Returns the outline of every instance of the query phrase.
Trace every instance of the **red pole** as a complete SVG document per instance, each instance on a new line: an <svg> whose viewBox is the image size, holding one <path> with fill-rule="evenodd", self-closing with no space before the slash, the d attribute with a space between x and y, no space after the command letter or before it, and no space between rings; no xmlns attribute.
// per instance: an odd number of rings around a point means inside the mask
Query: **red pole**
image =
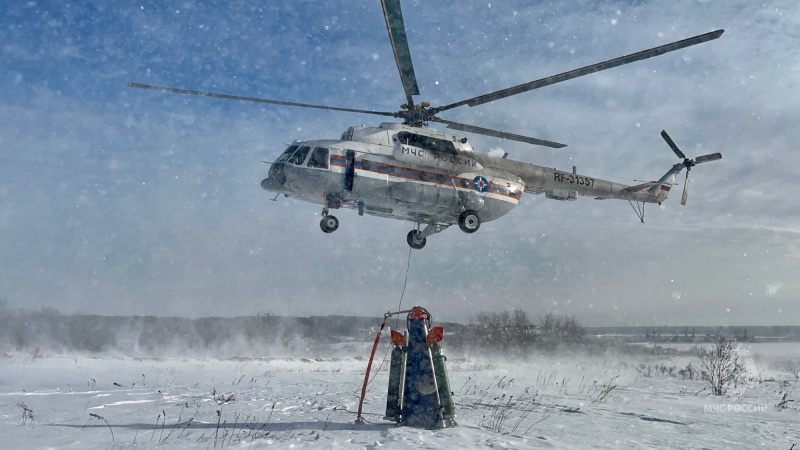
<svg viewBox="0 0 800 450"><path fill-rule="evenodd" d="M389 316L389 314L384 315L384 319L379 331L377 332L371 353L367 368L361 393L357 416L356 423L364 423L364 420L362 416L362 409L363 403L365 396L370 373L373 360L379 341L382 331Z"/></svg>

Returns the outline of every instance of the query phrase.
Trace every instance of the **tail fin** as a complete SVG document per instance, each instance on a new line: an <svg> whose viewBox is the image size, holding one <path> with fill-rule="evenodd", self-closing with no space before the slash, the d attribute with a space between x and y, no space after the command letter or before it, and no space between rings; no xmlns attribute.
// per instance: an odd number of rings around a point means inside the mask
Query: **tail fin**
<svg viewBox="0 0 800 450"><path fill-rule="evenodd" d="M683 164L675 164L672 168L664 174L654 186L650 189L651 193L665 192L666 194L664 198L665 200L675 182L677 176L683 168Z"/></svg>
<svg viewBox="0 0 800 450"><path fill-rule="evenodd" d="M623 190L629 192L636 192L646 190L652 194L656 194L660 191L669 192L675 181L677 175L684 166L681 164L676 164L665 174L657 181L652 181L624 188Z"/></svg>

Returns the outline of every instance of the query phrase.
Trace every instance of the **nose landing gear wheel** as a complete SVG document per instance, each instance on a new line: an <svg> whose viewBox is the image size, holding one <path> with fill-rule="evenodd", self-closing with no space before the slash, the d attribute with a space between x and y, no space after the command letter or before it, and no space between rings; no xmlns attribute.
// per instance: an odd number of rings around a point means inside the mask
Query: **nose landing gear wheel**
<svg viewBox="0 0 800 450"><path fill-rule="evenodd" d="M463 232L468 233L473 233L480 228L481 222L475 211L471 210L466 210L459 215L458 222L459 227Z"/></svg>
<svg viewBox="0 0 800 450"><path fill-rule="evenodd" d="M329 215L322 218L320 222L320 227L323 232L328 233L332 233L338 229L339 223L338 219L334 216Z"/></svg>
<svg viewBox="0 0 800 450"><path fill-rule="evenodd" d="M408 233L407 238L407 242L410 247L414 249L422 249L426 244L426 238L418 239L418 236L422 233L417 230L413 230Z"/></svg>

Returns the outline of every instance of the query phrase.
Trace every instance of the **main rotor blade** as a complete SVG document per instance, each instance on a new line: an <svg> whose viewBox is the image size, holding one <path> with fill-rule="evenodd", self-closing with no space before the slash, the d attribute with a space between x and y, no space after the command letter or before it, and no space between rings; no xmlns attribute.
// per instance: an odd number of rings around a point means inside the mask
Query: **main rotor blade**
<svg viewBox="0 0 800 450"><path fill-rule="evenodd" d="M326 106L300 103L280 101L223 94L182 89L158 86L148 85L130 82L128 86L134 88L146 89L171 93L194 95L208 97L236 100L279 105L328 110L368 114L395 117L400 117L396 113L365 110Z"/></svg>
<svg viewBox="0 0 800 450"><path fill-rule="evenodd" d="M382 0L382 4L388 32L390 40L400 76L407 99L408 105L413 105L412 95L419 95L419 91L408 45L405 27L400 4L400 0Z"/></svg>
<svg viewBox="0 0 800 450"><path fill-rule="evenodd" d="M566 144L549 141L501 131L474 126L433 117L430 120L441 123L447 124L450 129L463 131L495 137L518 141L536 145L539 145L554 148L559 148L566 147Z"/></svg>
<svg viewBox="0 0 800 450"><path fill-rule="evenodd" d="M698 164L714 161L722 159L722 154L720 153L712 153L714 154L709 154L701 156L695 158L695 163Z"/></svg>
<svg viewBox="0 0 800 450"><path fill-rule="evenodd" d="M487 94L436 108L432 109L433 114L467 104L471 107L490 102L514 95L600 71L661 55L670 52L719 38L725 30L717 30L712 32L667 44L617 58L559 74Z"/></svg>
<svg viewBox="0 0 800 450"><path fill-rule="evenodd" d="M677 146L665 130L662 130L661 133L662 138L663 138L678 157L682 159L686 159L686 157L682 152Z"/></svg>
<svg viewBox="0 0 800 450"><path fill-rule="evenodd" d="M689 175L689 170L687 169L684 186L683 192L682 194L681 205L684 206L686 205L688 194L688 188L690 180Z"/></svg>

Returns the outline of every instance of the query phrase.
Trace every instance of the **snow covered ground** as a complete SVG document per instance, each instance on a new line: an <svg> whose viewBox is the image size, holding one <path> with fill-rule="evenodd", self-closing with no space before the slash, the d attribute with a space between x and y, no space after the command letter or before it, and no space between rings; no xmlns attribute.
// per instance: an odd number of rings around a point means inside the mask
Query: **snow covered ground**
<svg viewBox="0 0 800 450"><path fill-rule="evenodd" d="M364 407L366 424L354 423L367 360L354 354L336 358L236 358L232 359L97 357L0 352L0 447L5 448L269 448L474 448L486 446L516 448L718 448L759 447L785 450L800 442L800 388L793 375L779 369L765 357L756 358L758 377L739 398L709 397L702 381L660 375L642 376L636 367L663 363L682 367L693 358L653 359L625 356L585 356L529 358L523 361L503 362L475 356L450 358L448 368L457 408L457 428L428 430L399 427L383 420L389 363L380 364L387 346L381 343ZM779 359L782 352L762 346L753 351ZM785 393L790 401L777 408Z"/></svg>

